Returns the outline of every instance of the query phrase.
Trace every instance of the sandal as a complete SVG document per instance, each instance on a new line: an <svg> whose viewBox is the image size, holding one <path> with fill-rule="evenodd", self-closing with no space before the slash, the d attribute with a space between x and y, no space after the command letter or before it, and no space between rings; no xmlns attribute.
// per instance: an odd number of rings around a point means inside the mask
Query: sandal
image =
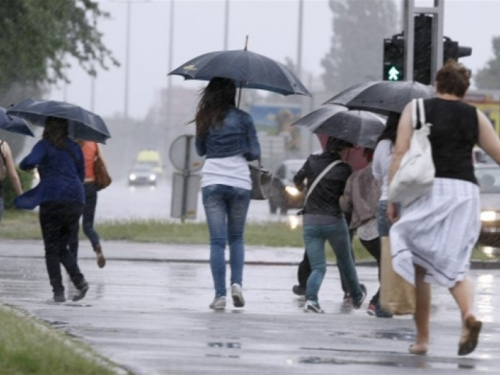
<svg viewBox="0 0 500 375"><path fill-rule="evenodd" d="M408 350L411 354L418 355L426 355L428 349L426 345L412 344L410 346Z"/></svg>
<svg viewBox="0 0 500 375"><path fill-rule="evenodd" d="M481 330L482 326L482 322L477 320L476 320L474 316L470 316L465 319L464 325L467 330L466 335L462 335L461 341L459 344L458 355L462 356L467 355L473 352L477 346L479 334Z"/></svg>
<svg viewBox="0 0 500 375"><path fill-rule="evenodd" d="M99 268L103 268L105 266L106 262L106 260L103 254L101 245L97 245L94 249L96 256L97 263Z"/></svg>

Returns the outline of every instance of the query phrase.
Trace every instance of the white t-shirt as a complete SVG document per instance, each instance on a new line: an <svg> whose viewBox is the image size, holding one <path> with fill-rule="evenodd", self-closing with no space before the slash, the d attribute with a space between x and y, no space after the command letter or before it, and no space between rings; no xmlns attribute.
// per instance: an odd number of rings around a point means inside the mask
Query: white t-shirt
<svg viewBox="0 0 500 375"><path fill-rule="evenodd" d="M372 164L372 172L375 179L381 183L381 195L380 200L388 200L388 178L389 170L392 158L392 150L393 148L391 140L385 139L379 142L376 147L374 152Z"/></svg>
<svg viewBox="0 0 500 375"><path fill-rule="evenodd" d="M218 184L236 187L251 190L251 182L250 173L247 161L242 154L234 156L221 158L210 158L205 160L201 173L202 172L201 187L205 187L211 185Z"/></svg>

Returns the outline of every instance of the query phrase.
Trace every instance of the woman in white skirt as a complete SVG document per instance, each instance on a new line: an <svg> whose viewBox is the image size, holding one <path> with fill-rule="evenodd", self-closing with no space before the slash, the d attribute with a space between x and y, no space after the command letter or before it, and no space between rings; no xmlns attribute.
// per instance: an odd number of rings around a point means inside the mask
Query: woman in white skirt
<svg viewBox="0 0 500 375"><path fill-rule="evenodd" d="M429 137L436 171L433 186L426 194L399 212L394 202L388 205L388 218L395 223L389 231L395 272L416 286L416 309L414 317L416 328L416 341L408 350L414 354L427 354L429 338L430 283L438 284L449 289L461 312L462 326L458 354L466 355L475 350L482 323L475 318L472 310L473 286L467 277L471 253L476 243L480 229L480 195L474 172L472 153L476 143L500 165L500 141L487 117L480 111L462 101L470 82L470 73L464 66L450 59L438 72L436 78L436 98L424 100L426 120L432 124ZM409 148L413 131L411 119L411 103L404 109L398 128L398 132L389 174L390 182L399 167L402 157Z"/></svg>

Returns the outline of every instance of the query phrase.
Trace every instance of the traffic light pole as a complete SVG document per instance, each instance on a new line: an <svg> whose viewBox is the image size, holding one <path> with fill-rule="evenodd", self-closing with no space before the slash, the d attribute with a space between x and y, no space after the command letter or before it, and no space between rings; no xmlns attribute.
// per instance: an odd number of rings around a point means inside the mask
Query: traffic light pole
<svg viewBox="0 0 500 375"><path fill-rule="evenodd" d="M415 7L415 0L404 0L404 27L405 49L405 80L409 81L413 81L414 63L415 23L415 15L422 14L432 15L433 19L432 36L431 78L431 82L434 82L436 74L443 64L443 26L444 0L434 0L434 7Z"/></svg>

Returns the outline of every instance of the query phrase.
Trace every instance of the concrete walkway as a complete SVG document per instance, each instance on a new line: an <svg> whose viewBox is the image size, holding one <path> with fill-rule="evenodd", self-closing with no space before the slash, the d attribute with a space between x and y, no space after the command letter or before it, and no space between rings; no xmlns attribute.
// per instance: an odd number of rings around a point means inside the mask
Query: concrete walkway
<svg viewBox="0 0 500 375"><path fill-rule="evenodd" d="M329 267L320 295L325 314L303 313L304 301L291 293L291 286L296 283L296 263L301 260L303 250L294 248L273 249L247 247L244 286L246 305L243 309L233 308L230 300L226 312L215 312L207 308L213 297L213 286L209 267L207 246L190 246L109 242L102 244L109 262L104 269L98 269L89 245L82 240L79 264L91 286L87 298L77 303L70 302L60 305L46 302L51 296L45 268L41 241L0 241L0 301L16 306L87 343L119 366L136 374L385 374L443 374L491 372L498 373L500 362L500 270L472 270L471 274L476 290L476 313L485 323L477 351L467 357L457 357L456 352L460 329L459 314L449 293L441 288L433 288L432 334L429 355L421 357L407 354L407 348L414 338L413 322L409 316L381 319L366 315L367 301L359 311L342 306L342 294L336 267ZM366 285L370 297L378 288L376 268L358 267L359 278ZM75 291L68 287L68 295Z"/></svg>

